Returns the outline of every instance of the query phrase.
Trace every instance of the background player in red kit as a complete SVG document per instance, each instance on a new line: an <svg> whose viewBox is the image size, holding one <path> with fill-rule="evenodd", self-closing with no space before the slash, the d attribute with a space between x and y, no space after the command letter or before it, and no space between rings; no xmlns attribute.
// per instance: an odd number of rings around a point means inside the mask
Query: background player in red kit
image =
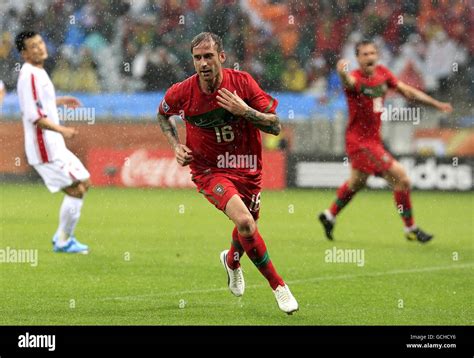
<svg viewBox="0 0 474 358"><path fill-rule="evenodd" d="M190 165L193 180L199 191L213 204L222 211L235 223L230 250L222 251L220 258L227 274L229 288L236 297L244 294L245 284L239 260L245 252L269 283L275 295L279 308L286 313L292 313L298 309L298 304L283 280L277 273L270 259L264 242L259 233L256 222L259 214L262 163L260 130L276 135L281 131L279 119L275 114L277 101L263 91L252 77L245 72L223 68L226 57L220 37L212 33L205 32L198 35L192 40L191 49L196 74L170 87L159 107L158 120L163 131L174 150L178 163L183 166ZM186 145L180 143L173 116L178 115L186 121Z"/></svg>
<svg viewBox="0 0 474 358"><path fill-rule="evenodd" d="M329 209L320 214L319 219L323 225L328 239L333 239L332 234L336 217L360 189L364 187L369 175L375 175L384 177L393 189L395 202L404 222L407 239L426 242L434 237L416 226L414 222L410 197L410 181L404 168L387 152L383 146L380 134L381 118L384 97L389 88L396 90L408 99L417 101L434 107L443 112L452 112L451 104L438 101L426 94L398 80L386 67L376 64L378 59L377 49L374 43L368 39L357 43L355 50L360 68L348 74L348 62L343 59L338 62L337 69L344 86L349 108L349 121L346 132L346 150L351 163L351 172L349 180L338 189L336 200Z"/></svg>

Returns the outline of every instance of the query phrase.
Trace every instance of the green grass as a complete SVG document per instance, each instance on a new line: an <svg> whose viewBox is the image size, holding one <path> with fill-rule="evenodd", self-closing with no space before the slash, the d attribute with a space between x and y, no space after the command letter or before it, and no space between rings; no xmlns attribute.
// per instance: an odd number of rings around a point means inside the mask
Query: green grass
<svg viewBox="0 0 474 358"><path fill-rule="evenodd" d="M264 192L259 226L275 265L290 286L300 305L300 311L289 317L278 310L271 289L246 257L242 260L247 286L243 299L234 298L227 289L225 274L218 259L220 251L229 246L232 223L194 190L183 191L95 188L88 194L76 233L78 238L92 247L89 255L69 255L52 253L50 239L56 228L58 211L63 195L51 195L43 186L1 184L0 189L0 247L38 249L38 265L0 263L0 324L27 325L109 324L114 325L261 325L470 325L474 324L473 303L473 195L460 193L416 192L412 195L418 224L437 235L433 242L424 245L404 240L401 223L389 192L363 191L340 216L333 243L325 240L315 215L329 204L334 195L334 191L289 190L284 192ZM325 250L335 247L365 249L365 265L325 262ZM452 260L455 252L459 260Z"/></svg>

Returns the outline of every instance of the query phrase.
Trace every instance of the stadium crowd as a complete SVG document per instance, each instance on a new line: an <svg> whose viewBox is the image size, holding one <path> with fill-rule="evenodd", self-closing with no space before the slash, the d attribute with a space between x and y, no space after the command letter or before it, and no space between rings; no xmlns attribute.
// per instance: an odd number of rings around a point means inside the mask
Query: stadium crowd
<svg viewBox="0 0 474 358"><path fill-rule="evenodd" d="M16 71L20 58L14 47L14 36L23 29L31 28L41 33L47 42L50 56L46 66L58 91L87 92L152 91L161 90L193 73L189 44L193 36L202 31L212 31L222 36L227 54L227 67L249 71L266 89L323 94L341 90L334 68L336 60L342 56L348 58L355 68L354 43L364 37L374 38L378 44L382 63L390 66L399 77L408 83L430 92L445 90L461 68L466 74L463 78L474 96L473 79L473 13L467 1L440 0L435 2L428 0L371 1L367 0L296 0L136 0L132 1L114 0L51 0L39 2L19 0L0 4L0 76L9 91L15 87Z"/></svg>

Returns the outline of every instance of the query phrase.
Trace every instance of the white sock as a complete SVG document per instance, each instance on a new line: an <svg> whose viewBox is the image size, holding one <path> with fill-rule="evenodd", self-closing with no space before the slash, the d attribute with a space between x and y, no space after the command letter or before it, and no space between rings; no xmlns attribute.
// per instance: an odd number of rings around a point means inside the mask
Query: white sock
<svg viewBox="0 0 474 358"><path fill-rule="evenodd" d="M415 230L416 228L417 230L417 226L415 224L409 227L405 227L404 229L407 234Z"/></svg>
<svg viewBox="0 0 474 358"><path fill-rule="evenodd" d="M324 212L324 214L328 220L332 222L333 223L335 222L335 218L333 214L329 211L331 210L326 209Z"/></svg>
<svg viewBox="0 0 474 358"><path fill-rule="evenodd" d="M73 234L80 217L81 210L83 203L83 198L76 198L65 194L60 210L59 221L59 226L57 232L58 241L57 243L59 246L67 241Z"/></svg>

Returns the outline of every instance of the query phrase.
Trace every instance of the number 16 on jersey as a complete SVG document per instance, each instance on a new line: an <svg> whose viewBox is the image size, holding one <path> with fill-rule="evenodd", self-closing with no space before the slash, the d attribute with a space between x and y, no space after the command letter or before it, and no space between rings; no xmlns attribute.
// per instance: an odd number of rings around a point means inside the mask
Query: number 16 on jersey
<svg viewBox="0 0 474 358"><path fill-rule="evenodd" d="M221 128L218 127L214 127L215 130L217 143L221 143L222 141L226 142L230 142L234 140L235 136L234 135L233 129L230 125L226 125Z"/></svg>

